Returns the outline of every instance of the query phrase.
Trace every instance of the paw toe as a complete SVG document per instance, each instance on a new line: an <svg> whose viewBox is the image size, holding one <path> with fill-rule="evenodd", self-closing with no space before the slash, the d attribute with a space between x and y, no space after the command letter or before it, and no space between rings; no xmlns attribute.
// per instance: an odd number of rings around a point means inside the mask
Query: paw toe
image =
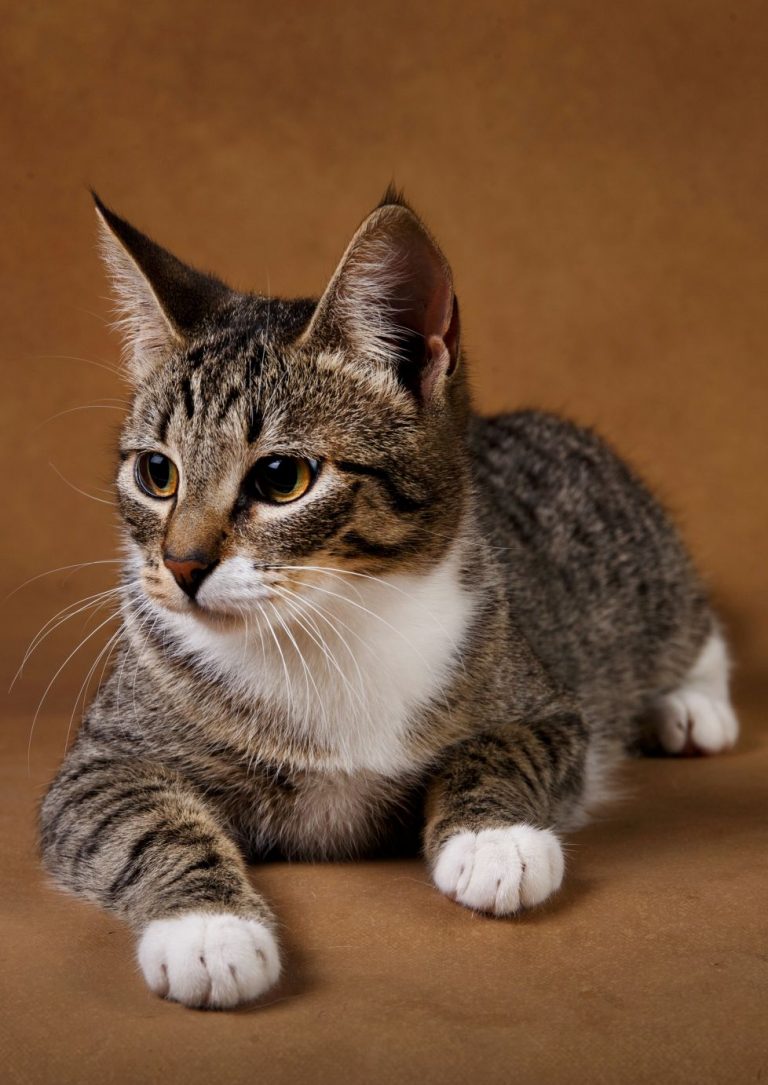
<svg viewBox="0 0 768 1085"><path fill-rule="evenodd" d="M657 705L658 731L661 745L669 753L676 754L717 753L734 746L738 733L738 720L729 702L694 688L686 688L662 697Z"/></svg>
<svg viewBox="0 0 768 1085"><path fill-rule="evenodd" d="M435 884L444 893L470 909L499 915L509 915L540 903L559 887L562 881L564 865L561 845L554 833L524 825L517 825L505 828L482 830L477 833L465 831L452 836L441 849L433 873Z"/></svg>
<svg viewBox="0 0 768 1085"><path fill-rule="evenodd" d="M138 949L138 959L147 983L155 993L188 1006L225 1009L258 998L278 979L280 968L277 944L269 929L262 922L236 916L189 913L185 915L150 923L142 936Z"/></svg>

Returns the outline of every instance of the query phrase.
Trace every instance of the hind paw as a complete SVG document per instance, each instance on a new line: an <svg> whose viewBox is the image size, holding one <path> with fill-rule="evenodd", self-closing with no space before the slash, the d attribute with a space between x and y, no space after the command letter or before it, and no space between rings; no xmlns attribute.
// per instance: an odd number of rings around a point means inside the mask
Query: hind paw
<svg viewBox="0 0 768 1085"><path fill-rule="evenodd" d="M738 733L738 720L729 702L698 690L684 688L661 698L657 707L659 739L664 750L671 754L694 755L699 753L710 754L718 753L731 748L735 743Z"/></svg>

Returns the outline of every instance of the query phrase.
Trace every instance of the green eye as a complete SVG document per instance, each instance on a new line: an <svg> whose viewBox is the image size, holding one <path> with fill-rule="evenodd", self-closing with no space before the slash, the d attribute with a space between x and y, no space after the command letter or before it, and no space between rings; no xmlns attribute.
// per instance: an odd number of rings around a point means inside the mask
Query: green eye
<svg viewBox="0 0 768 1085"><path fill-rule="evenodd" d="M250 482L258 497L268 502L281 504L295 501L307 492L316 478L319 466L317 460L290 457L268 456L257 461L251 473Z"/></svg>
<svg viewBox="0 0 768 1085"><path fill-rule="evenodd" d="M175 465L170 459L160 452L144 452L137 457L135 465L135 477L138 485L147 495L155 498L166 499L171 498L178 490L178 471Z"/></svg>

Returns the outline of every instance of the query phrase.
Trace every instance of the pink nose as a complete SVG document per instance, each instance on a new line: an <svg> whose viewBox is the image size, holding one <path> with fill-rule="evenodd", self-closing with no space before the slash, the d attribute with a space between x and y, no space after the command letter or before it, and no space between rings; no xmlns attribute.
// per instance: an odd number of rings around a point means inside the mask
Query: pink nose
<svg viewBox="0 0 768 1085"><path fill-rule="evenodd" d="M202 582L217 562L205 559L203 555L195 556L191 555L185 558L177 558L170 554L165 554L163 560L165 565L171 572L179 586L190 598L194 598Z"/></svg>

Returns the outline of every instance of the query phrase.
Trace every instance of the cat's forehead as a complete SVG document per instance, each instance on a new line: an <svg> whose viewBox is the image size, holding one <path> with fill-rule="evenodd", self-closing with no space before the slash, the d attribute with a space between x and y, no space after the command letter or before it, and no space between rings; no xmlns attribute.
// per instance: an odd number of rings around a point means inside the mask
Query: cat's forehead
<svg viewBox="0 0 768 1085"><path fill-rule="evenodd" d="M413 408L393 377L383 370L361 366L358 360L343 351L310 351L294 343L266 336L266 326L262 322L236 334L210 335L174 353L136 393L130 430L139 445L156 443L207 463L230 456L248 456L249 449L293 451L326 455L397 439L398 432L412 420Z"/></svg>

